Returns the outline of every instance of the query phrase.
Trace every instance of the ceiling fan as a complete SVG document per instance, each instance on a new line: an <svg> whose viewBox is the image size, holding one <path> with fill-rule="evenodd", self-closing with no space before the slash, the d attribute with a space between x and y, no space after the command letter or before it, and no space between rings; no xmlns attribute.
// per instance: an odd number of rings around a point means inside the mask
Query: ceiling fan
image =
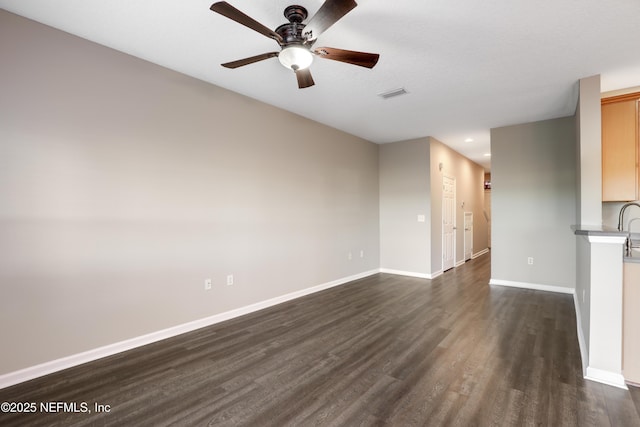
<svg viewBox="0 0 640 427"><path fill-rule="evenodd" d="M284 16L290 21L273 30L261 24L224 1L213 3L210 9L276 41L280 46L280 52L270 52L222 64L224 67L233 69L267 59L277 57L282 65L294 71L300 89L313 86L314 82L309 69L314 56L347 63L373 69L379 58L379 54L360 52L327 47L313 48L318 36L358 5L354 0L326 0L317 12L307 23L303 24L308 15L307 11L304 7L297 5L292 5L285 8Z"/></svg>

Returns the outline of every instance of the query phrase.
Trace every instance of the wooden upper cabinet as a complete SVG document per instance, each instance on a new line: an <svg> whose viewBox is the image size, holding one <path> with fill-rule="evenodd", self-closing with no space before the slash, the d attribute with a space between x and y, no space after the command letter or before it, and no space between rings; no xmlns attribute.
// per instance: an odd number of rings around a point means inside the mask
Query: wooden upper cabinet
<svg viewBox="0 0 640 427"><path fill-rule="evenodd" d="M629 201L638 200L639 180L638 172L639 132L638 128L640 120L638 106L640 97L640 93L602 99L602 201Z"/></svg>

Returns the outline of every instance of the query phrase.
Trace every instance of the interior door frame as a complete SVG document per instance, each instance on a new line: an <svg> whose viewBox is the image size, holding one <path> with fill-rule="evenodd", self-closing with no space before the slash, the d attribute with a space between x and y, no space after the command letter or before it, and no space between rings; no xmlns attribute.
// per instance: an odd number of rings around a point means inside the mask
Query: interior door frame
<svg viewBox="0 0 640 427"><path fill-rule="evenodd" d="M464 212L464 252L463 256L465 262L469 260L473 257L473 230L474 224L473 226L474 221L473 212L466 211L468 212ZM467 241L467 231L471 231L470 236L470 242ZM470 220L470 230L468 229L467 218L471 219ZM470 247L468 247L468 242L469 244ZM469 255L467 258L467 253Z"/></svg>
<svg viewBox="0 0 640 427"><path fill-rule="evenodd" d="M443 174L442 179L442 232L442 252L441 263L443 272L455 267L456 261L455 262L456 254L456 242L457 238L456 229L456 208L457 186L456 178L452 176ZM447 225L445 216L447 207L445 197L445 180L449 180L452 181L453 197L451 206L452 222L452 255L451 264L445 265L445 254L447 246L445 228Z"/></svg>

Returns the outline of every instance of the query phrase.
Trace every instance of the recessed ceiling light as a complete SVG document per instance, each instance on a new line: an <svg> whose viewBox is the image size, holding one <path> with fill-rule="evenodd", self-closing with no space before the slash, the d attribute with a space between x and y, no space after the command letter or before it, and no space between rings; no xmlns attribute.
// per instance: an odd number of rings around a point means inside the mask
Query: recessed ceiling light
<svg viewBox="0 0 640 427"><path fill-rule="evenodd" d="M490 157L491 155L491 153L485 153L484 156L486 157Z"/></svg>
<svg viewBox="0 0 640 427"><path fill-rule="evenodd" d="M475 141L471 138L467 138L466 140L465 138L465 142L469 143Z"/></svg>

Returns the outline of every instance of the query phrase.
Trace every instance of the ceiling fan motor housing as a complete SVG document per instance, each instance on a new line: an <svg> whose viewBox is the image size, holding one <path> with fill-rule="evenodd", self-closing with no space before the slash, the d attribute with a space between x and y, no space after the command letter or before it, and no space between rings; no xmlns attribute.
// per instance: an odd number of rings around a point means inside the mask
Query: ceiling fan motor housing
<svg viewBox="0 0 640 427"><path fill-rule="evenodd" d="M298 5L292 5L287 7L284 11L284 15L291 23L295 22L300 23L306 19L308 15L306 8Z"/></svg>
<svg viewBox="0 0 640 427"><path fill-rule="evenodd" d="M306 40L302 32L305 27L305 25L301 23L307 18L308 14L307 10L304 7L296 5L290 5L284 11L284 15L290 22L282 25L280 25L275 31L283 38L282 46L286 46L290 44L303 44Z"/></svg>

